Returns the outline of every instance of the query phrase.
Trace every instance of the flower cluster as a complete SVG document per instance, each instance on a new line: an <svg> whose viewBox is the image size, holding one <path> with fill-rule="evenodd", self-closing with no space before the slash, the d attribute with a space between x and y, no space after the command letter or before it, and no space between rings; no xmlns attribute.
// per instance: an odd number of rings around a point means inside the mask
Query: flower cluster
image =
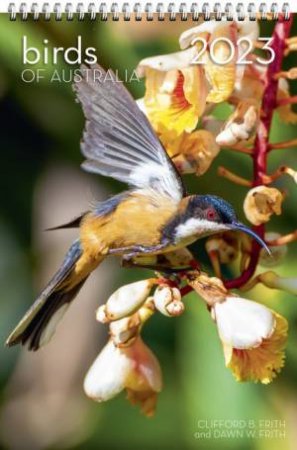
<svg viewBox="0 0 297 450"><path fill-rule="evenodd" d="M109 325L110 339L89 370L84 385L87 395L98 401L106 401L125 389L131 404L139 404L143 413L149 416L154 413L157 397L162 387L162 373L157 359L141 338L141 331L145 322L156 312L172 318L181 315L185 310L184 296L193 290L205 304L217 328L219 338L222 344L226 367L230 368L237 381L271 382L284 365L284 351L287 338L288 326L286 319L263 304L243 298L234 293L234 289L249 290L259 282L272 289L280 289L297 295L297 279L283 278L270 270L284 259L287 243L297 239L296 230L284 237L276 232L266 232L265 224L281 213L285 194L272 184L280 177L287 174L297 182L297 171L284 165L271 174L267 174L267 157L270 150L286 148L297 144L297 139L273 144L268 140L274 111L285 124L297 123L297 114L291 109L297 98L290 95L288 81L297 77L296 68L286 71L282 69L283 59L292 51L297 51L296 38L289 38L291 20L285 21L281 15L275 26L269 49L274 58L268 65L267 45L259 39L259 28L257 22L224 20L217 22L210 20L184 32L179 38L180 50L172 54L151 57L140 61L137 70L139 76L145 77L146 89L144 98L137 101L139 106L147 116L169 155L180 172L204 175L221 150L237 151L253 160L253 180L245 179L223 167L218 168L218 174L249 189L242 204L246 218L271 249L271 256L267 255L249 236L228 231L207 239L206 249L215 277L210 276L202 271L188 249L142 259L135 258L132 264L156 266L156 277L120 287L97 312L97 321ZM241 275L226 281L222 275L222 265L237 265ZM220 103L228 104L232 112L225 121L215 118L215 108ZM243 46L238 44L242 38L251 43L251 52L247 55ZM268 267L269 271L254 275L257 267ZM238 64L238 58L246 57L245 64Z"/></svg>

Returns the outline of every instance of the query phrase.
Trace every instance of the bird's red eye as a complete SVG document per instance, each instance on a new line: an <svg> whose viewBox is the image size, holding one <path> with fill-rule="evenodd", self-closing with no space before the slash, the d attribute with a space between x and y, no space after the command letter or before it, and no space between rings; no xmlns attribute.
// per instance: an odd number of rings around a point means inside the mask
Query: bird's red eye
<svg viewBox="0 0 297 450"><path fill-rule="evenodd" d="M216 215L215 210L211 208L207 210L207 220L211 220L210 221L215 219Z"/></svg>

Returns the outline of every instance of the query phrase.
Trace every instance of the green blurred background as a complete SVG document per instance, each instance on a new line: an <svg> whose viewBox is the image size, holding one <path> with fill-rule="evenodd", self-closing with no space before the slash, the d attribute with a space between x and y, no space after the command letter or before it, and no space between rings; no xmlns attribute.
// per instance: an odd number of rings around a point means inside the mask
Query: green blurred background
<svg viewBox="0 0 297 450"><path fill-rule="evenodd" d="M175 320L157 316L151 320L144 331L145 340L159 357L164 373L164 387L155 417L148 420L125 401L124 394L106 404L97 404L85 398L82 389L83 375L106 340L104 327L95 322L94 310L117 287L125 282L146 277L144 271L121 269L116 261L96 271L89 288L80 295L79 302L88 310L88 319L80 323L83 306L77 306L76 316L61 325L67 335L65 341L59 331L49 346L32 356L23 349L0 346L1 369L0 376L0 442L3 449L49 449L53 448L88 449L231 449L254 450L295 449L297 440L296 422L297 418L297 301L291 296L260 287L251 292L251 297L267 304L288 318L290 329L286 366L272 385L238 384L224 365L223 354L216 330L203 304L193 294L186 298L187 311L183 316ZM39 83L24 83L20 78L23 68L21 54L21 38L26 34L29 44L41 49L43 40L48 38L49 46L75 46L77 35L81 35L84 47L95 46L100 64L119 70L120 75L126 69L133 70L141 58L178 50L178 34L191 25L179 22L152 23L83 21L75 19L71 23L51 21L9 22L7 15L0 18L0 138L1 160L0 193L1 212L0 221L0 268L1 290L0 313L0 339L3 344L10 330L31 303L47 277L54 271L71 241L73 235L67 231L45 233L42 229L69 219L86 208L85 193L80 199L78 195L91 189L100 199L119 191L123 186L111 180L80 174L79 165L82 160L79 149L84 121L81 109L75 102L70 82L49 83L47 78ZM221 164L245 177L251 176L251 162L247 156L225 151L221 153L208 173L201 178L187 177L191 192L219 194L232 202L243 220L242 203L246 190L217 177L216 168ZM210 419L259 420L280 420L282 425L271 426L281 431L285 420L286 438L195 438L196 431L206 431L201 421ZM278 181L279 187L288 191L282 216L272 220L267 229L286 233L296 228L296 186L289 178ZM296 168L296 149L276 151L270 158L271 171L283 162ZM293 127L280 124L276 116L273 124L272 141L287 140L297 135ZM296 276L296 243L290 246L286 261L278 271L285 276ZM127 85L136 99L144 94L143 82L134 82ZM60 59L56 68L68 78L69 68ZM272 24L262 24L262 35L270 35ZM285 62L290 66L294 63L294 55ZM92 304L88 301L88 293L95 298Z"/></svg>

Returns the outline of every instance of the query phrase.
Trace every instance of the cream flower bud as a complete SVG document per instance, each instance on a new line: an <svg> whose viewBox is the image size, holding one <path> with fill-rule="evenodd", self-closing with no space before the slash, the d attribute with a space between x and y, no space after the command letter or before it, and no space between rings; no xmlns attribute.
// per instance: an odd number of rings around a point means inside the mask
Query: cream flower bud
<svg viewBox="0 0 297 450"><path fill-rule="evenodd" d="M147 298L154 283L154 279L148 279L126 285L121 287L110 296L106 304L99 307L96 314L97 320L102 323L106 323L111 321L118 320L131 314L135 311L140 308Z"/></svg>
<svg viewBox="0 0 297 450"><path fill-rule="evenodd" d="M259 346L263 340L269 338L274 330L275 324L275 320L271 311L266 307L253 301L238 297L228 296L224 302L216 303L213 308L215 320L217 324L219 335L223 343L237 349L248 349Z"/></svg>
<svg viewBox="0 0 297 450"><path fill-rule="evenodd" d="M268 242L278 239L281 235L275 232L266 232L265 235L265 240L269 248L271 253L269 255L265 249L261 249L260 254L259 264L264 267L274 267L280 264L283 260L287 252L287 245L270 246Z"/></svg>
<svg viewBox="0 0 297 450"><path fill-rule="evenodd" d="M184 311L184 305L181 299L181 295L179 289L173 287L165 286L160 286L155 290L154 297L154 303L157 310L166 316L170 317L177 316L181 315Z"/></svg>
<svg viewBox="0 0 297 450"><path fill-rule="evenodd" d="M128 398L131 402L140 404L142 412L149 416L153 414L155 409L157 398L157 393L161 391L162 385L162 375L160 366L158 361L149 348L145 345L139 335L132 346L123 349L115 346L111 340L107 343L90 368L84 380L84 388L86 395L98 402L107 401L126 389L128 394Z"/></svg>
<svg viewBox="0 0 297 450"><path fill-rule="evenodd" d="M277 189L264 186L258 186L248 191L243 206L244 212L247 218L251 223L255 225L259 225L265 223L269 221L272 214L281 215L281 207L283 199L281 192Z"/></svg>
<svg viewBox="0 0 297 450"><path fill-rule="evenodd" d="M291 277L281 277L274 272L273 271L270 271L263 273L258 276L259 281L269 288L281 290L290 293L294 295L297 295L297 278Z"/></svg>

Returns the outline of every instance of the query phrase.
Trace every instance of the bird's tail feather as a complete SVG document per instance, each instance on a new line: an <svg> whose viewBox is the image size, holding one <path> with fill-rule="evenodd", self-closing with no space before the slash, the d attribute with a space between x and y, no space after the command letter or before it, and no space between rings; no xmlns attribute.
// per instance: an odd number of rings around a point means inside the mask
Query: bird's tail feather
<svg viewBox="0 0 297 450"><path fill-rule="evenodd" d="M29 350L36 350L43 345L47 343L55 332L56 326L66 311L70 303L75 297L86 280L88 275L83 278L76 279L74 275L74 268L76 263L82 255L82 252L79 239L72 244L67 254L61 267L13 331L7 339L6 344L10 346L20 343L24 344L28 343Z"/></svg>

